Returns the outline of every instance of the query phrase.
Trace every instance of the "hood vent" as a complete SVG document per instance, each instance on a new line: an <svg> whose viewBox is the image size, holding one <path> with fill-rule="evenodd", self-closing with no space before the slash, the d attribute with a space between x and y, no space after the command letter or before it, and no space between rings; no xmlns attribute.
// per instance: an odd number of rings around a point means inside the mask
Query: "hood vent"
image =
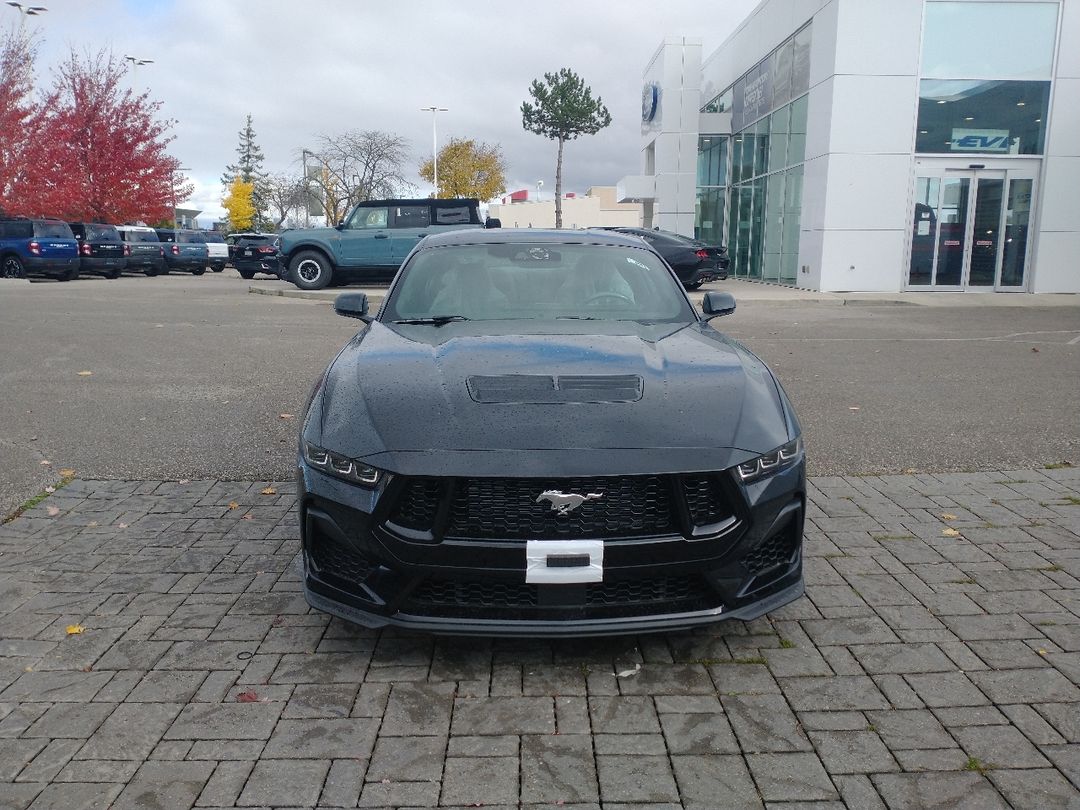
<svg viewBox="0 0 1080 810"><path fill-rule="evenodd" d="M643 379L636 375L567 375L558 377L539 375L499 375L495 376L472 376L467 379L467 387L471 398L477 403L502 404L616 403L637 401L641 399L643 390Z"/></svg>

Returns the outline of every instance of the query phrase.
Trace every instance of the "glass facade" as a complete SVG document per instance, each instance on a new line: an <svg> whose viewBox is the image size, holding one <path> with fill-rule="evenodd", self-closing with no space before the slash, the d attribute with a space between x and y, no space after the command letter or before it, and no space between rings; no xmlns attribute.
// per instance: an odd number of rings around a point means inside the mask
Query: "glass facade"
<svg viewBox="0 0 1080 810"><path fill-rule="evenodd" d="M1043 154L1058 13L1057 2L978 2L971 0L933 0L926 4L916 144L916 152L934 154L967 153L1010 155L1032 155Z"/></svg>
<svg viewBox="0 0 1080 810"><path fill-rule="evenodd" d="M701 110L705 112L732 112L732 133L730 140L722 136L699 137L696 237L727 246L733 275L786 284L796 283L808 104L810 36L811 30L807 24ZM722 239L726 204L726 239Z"/></svg>

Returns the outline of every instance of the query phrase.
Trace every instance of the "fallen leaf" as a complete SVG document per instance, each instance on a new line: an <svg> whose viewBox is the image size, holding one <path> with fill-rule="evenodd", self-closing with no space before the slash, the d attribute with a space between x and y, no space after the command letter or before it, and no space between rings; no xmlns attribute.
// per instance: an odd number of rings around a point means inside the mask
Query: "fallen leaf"
<svg viewBox="0 0 1080 810"><path fill-rule="evenodd" d="M951 521L958 519L956 515L949 513L942 513L941 516L942 520Z"/></svg>
<svg viewBox="0 0 1080 810"><path fill-rule="evenodd" d="M253 516L249 513L244 515L240 518L243 520L249 520L247 521L253 520Z"/></svg>
<svg viewBox="0 0 1080 810"><path fill-rule="evenodd" d="M96 521L90 521L88 524L89 527L96 527L100 524Z"/></svg>
<svg viewBox="0 0 1080 810"><path fill-rule="evenodd" d="M279 417L284 420L293 418L294 415L290 413L282 413L278 415L280 416Z"/></svg>
<svg viewBox="0 0 1080 810"><path fill-rule="evenodd" d="M51 466L51 462L47 460L43 460L38 463L42 466Z"/></svg>
<svg viewBox="0 0 1080 810"><path fill-rule="evenodd" d="M190 479L180 479L179 481L178 479L178 484L185 485L190 483Z"/></svg>
<svg viewBox="0 0 1080 810"><path fill-rule="evenodd" d="M266 495L274 495L278 493L275 488L269 486L261 490L261 494Z"/></svg>
<svg viewBox="0 0 1080 810"><path fill-rule="evenodd" d="M942 535L948 537L955 537L960 536L960 532L958 530L951 528L947 528L943 530Z"/></svg>
<svg viewBox="0 0 1080 810"><path fill-rule="evenodd" d="M88 370L85 370L77 372L77 375L80 376L86 377L91 376L93 372Z"/></svg>
<svg viewBox="0 0 1080 810"><path fill-rule="evenodd" d="M118 528L124 529L128 528L129 524L125 523L119 523L117 524Z"/></svg>
<svg viewBox="0 0 1080 810"><path fill-rule="evenodd" d="M238 503L234 501L230 501L228 504L228 509L233 510L238 508L239 504Z"/></svg>
<svg viewBox="0 0 1080 810"><path fill-rule="evenodd" d="M85 628L80 624L74 624L66 626L66 631L67 635L76 635L85 633Z"/></svg>
<svg viewBox="0 0 1080 810"><path fill-rule="evenodd" d="M1035 353L1039 353L1041 351L1036 347L1032 347L1031 351Z"/></svg>
<svg viewBox="0 0 1080 810"><path fill-rule="evenodd" d="M46 511L49 516L52 517L59 515L60 511L61 511L58 507L54 506L48 506Z"/></svg>
<svg viewBox="0 0 1080 810"><path fill-rule="evenodd" d="M164 328L164 324L154 324L154 328Z"/></svg>
<svg viewBox="0 0 1080 810"><path fill-rule="evenodd" d="M917 472L918 471L914 468L907 468L903 470L904 475L905 474L916 474Z"/></svg>
<svg viewBox="0 0 1080 810"><path fill-rule="evenodd" d="M52 493L56 492L56 488L55 487L50 485L46 487L44 491L51 494Z"/></svg>
<svg viewBox="0 0 1080 810"><path fill-rule="evenodd" d="M859 411L861 407L857 406L849 406L849 411Z"/></svg>
<svg viewBox="0 0 1080 810"><path fill-rule="evenodd" d="M65 478L73 478L76 474L76 470L68 468L64 468L59 471L60 475Z"/></svg>
<svg viewBox="0 0 1080 810"><path fill-rule="evenodd" d="M259 701L259 697L254 690L247 690L236 695L236 701L242 703L251 703Z"/></svg>
<svg viewBox="0 0 1080 810"><path fill-rule="evenodd" d="M1047 656L1047 650L1043 649L1039 649L1037 650L1038 654L1045 656L1046 654Z"/></svg>
<svg viewBox="0 0 1080 810"><path fill-rule="evenodd" d="M623 678L632 677L639 673L642 667L640 663L636 663L633 669L621 671L617 673L617 678Z"/></svg>

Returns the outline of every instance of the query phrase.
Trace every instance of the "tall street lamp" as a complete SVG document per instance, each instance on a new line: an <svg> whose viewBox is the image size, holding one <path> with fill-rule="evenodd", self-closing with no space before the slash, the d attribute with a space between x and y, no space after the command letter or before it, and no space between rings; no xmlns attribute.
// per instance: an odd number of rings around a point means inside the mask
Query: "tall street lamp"
<svg viewBox="0 0 1080 810"><path fill-rule="evenodd" d="M302 149L302 166L304 186L304 199L305 227L310 229L310 180L307 167L307 156L315 157L314 153L306 149Z"/></svg>
<svg viewBox="0 0 1080 810"><path fill-rule="evenodd" d="M173 176L172 190L174 209L174 218L173 223L175 228L181 228L180 224L178 220L177 208L176 185L176 175L183 172L190 171L190 167L178 167L173 171L172 178Z"/></svg>
<svg viewBox="0 0 1080 810"><path fill-rule="evenodd" d="M433 177L435 189L434 195L437 199L439 193L438 180L438 163L437 130L437 112L447 112L448 108L441 108L433 105L425 108L420 108L421 111L430 111L432 115L433 139Z"/></svg>
<svg viewBox="0 0 1080 810"><path fill-rule="evenodd" d="M7 0L7 4L20 12L20 30L22 30L27 17L34 16L38 16L48 10L45 6L26 6L19 2L12 0Z"/></svg>
<svg viewBox="0 0 1080 810"><path fill-rule="evenodd" d="M132 84L136 91L138 91L137 78L137 73L138 67L149 64L153 64L154 60L141 58L125 54L124 59L130 63L132 67Z"/></svg>

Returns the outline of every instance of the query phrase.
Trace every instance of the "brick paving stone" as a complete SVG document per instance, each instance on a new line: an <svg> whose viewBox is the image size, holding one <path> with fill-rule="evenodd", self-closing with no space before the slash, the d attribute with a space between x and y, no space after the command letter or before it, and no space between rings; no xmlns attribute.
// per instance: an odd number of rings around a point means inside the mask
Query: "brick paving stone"
<svg viewBox="0 0 1080 810"><path fill-rule="evenodd" d="M932 712L925 710L892 710L867 712L866 718L891 751L909 749L946 748L955 747L956 743Z"/></svg>
<svg viewBox="0 0 1080 810"><path fill-rule="evenodd" d="M521 739L521 801L526 804L568 804L580 802L599 802L592 738L586 734L570 734L555 736L527 735Z"/></svg>
<svg viewBox="0 0 1080 810"><path fill-rule="evenodd" d="M141 760L146 758L183 708L179 704L156 703L152 704L121 704L99 728L77 755L76 759L126 759Z"/></svg>
<svg viewBox="0 0 1080 810"><path fill-rule="evenodd" d="M1028 769L1026 770L993 770L988 775L991 781L1014 807L1060 808L1063 810L1080 806L1080 792L1055 769Z"/></svg>
<svg viewBox="0 0 1080 810"><path fill-rule="evenodd" d="M797 711L828 710L868 710L889 708L888 702L871 678L864 676L837 676L822 678L786 678L781 681L781 687L792 707Z"/></svg>
<svg viewBox="0 0 1080 810"><path fill-rule="evenodd" d="M712 714L660 714L659 716L668 750L671 754L701 755L718 754L737 754L741 751L727 719L721 712Z"/></svg>
<svg viewBox="0 0 1080 810"><path fill-rule="evenodd" d="M283 703L237 703L233 704L190 704L183 708L176 720L165 734L165 739L246 739L263 740L268 739L283 709Z"/></svg>
<svg viewBox="0 0 1080 810"><path fill-rule="evenodd" d="M727 717L744 752L810 751L812 747L787 703L781 696L763 695L737 695L721 697Z"/></svg>
<svg viewBox="0 0 1080 810"><path fill-rule="evenodd" d="M872 731L864 730L844 731L810 731L809 735L820 758L830 774L880 773L899 770L895 760L879 736Z"/></svg>
<svg viewBox="0 0 1080 810"><path fill-rule="evenodd" d="M766 754L748 754L746 758L759 790L766 802L831 800L840 797L819 758L814 753L770 753Z"/></svg>
<svg viewBox="0 0 1080 810"><path fill-rule="evenodd" d="M366 718L335 718L331 719L282 720L278 722L263 751L263 758L280 759L300 758L319 759L367 759L371 754L377 730L377 721Z"/></svg>
<svg viewBox="0 0 1080 810"><path fill-rule="evenodd" d="M450 683L432 684L395 684L390 692L379 734L400 736L419 735L448 735L451 715L454 704L454 684Z"/></svg>
<svg viewBox="0 0 1080 810"><path fill-rule="evenodd" d="M975 772L953 773L914 773L873 775L871 779L891 810L923 810L927 808L956 808L960 810L991 810L1008 808L1006 803L986 778Z"/></svg>
<svg viewBox="0 0 1080 810"><path fill-rule="evenodd" d="M1073 702L1080 700L1080 689L1057 670L1047 668L1039 670L1016 670L975 672L970 674L970 678L996 703Z"/></svg>
<svg viewBox="0 0 1080 810"><path fill-rule="evenodd" d="M122 785L64 783L55 783L46 786L28 806L36 810L102 810L116 806L113 801L122 789Z"/></svg>
<svg viewBox="0 0 1080 810"><path fill-rule="evenodd" d="M365 775L369 781L409 779L415 781L438 781L441 777L443 769L442 760L447 748L447 740L443 737L380 737L376 743ZM517 753L517 739L514 737L513 753Z"/></svg>
<svg viewBox="0 0 1080 810"><path fill-rule="evenodd" d="M327 761L311 760L260 760L249 777L237 802L238 806L314 806L318 799L331 763Z"/></svg>
<svg viewBox="0 0 1080 810"><path fill-rule="evenodd" d="M601 799L605 805L612 802L679 802L678 789L667 756L605 756L597 756L597 768Z"/></svg>
<svg viewBox="0 0 1080 810"><path fill-rule="evenodd" d="M589 699L589 711L594 733L624 734L658 732L660 728L654 705L650 698L641 696L632 697L595 697Z"/></svg>
<svg viewBox="0 0 1080 810"><path fill-rule="evenodd" d="M712 808L719 804L732 810L755 810L763 806L744 759L739 756L694 756L680 755L672 757L672 763L684 807Z"/></svg>
<svg viewBox="0 0 1080 810"><path fill-rule="evenodd" d="M143 764L112 806L116 810L127 810L133 808L159 807L174 810L186 810L192 807L211 776L214 769L212 762L158 762L150 761Z"/></svg>
<svg viewBox="0 0 1080 810"><path fill-rule="evenodd" d="M550 697L491 697L474 699L460 698L454 701L453 733L471 735L496 734L526 734L553 733L555 729L553 701ZM634 700L632 697L621 700Z"/></svg>
<svg viewBox="0 0 1080 810"><path fill-rule="evenodd" d="M488 757L454 758L448 757L446 761L440 802L445 805L480 806L516 803L519 795L519 765L517 757Z"/></svg>

